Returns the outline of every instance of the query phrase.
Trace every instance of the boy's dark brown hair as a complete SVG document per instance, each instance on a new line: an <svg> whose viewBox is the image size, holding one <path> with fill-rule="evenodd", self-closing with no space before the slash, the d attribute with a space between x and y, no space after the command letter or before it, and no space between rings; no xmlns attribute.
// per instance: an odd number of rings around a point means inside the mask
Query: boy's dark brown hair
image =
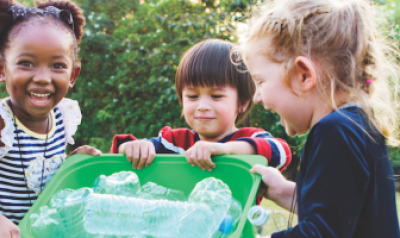
<svg viewBox="0 0 400 238"><path fill-rule="evenodd" d="M253 105L252 99L255 92L255 85L250 75L247 71L238 69L231 61L231 53L234 47L234 45L228 41L217 39L209 39L196 44L184 53L177 69L175 87L176 85L176 92L180 103L182 106L182 91L186 86L217 87L230 86L238 90L238 107L248 104L249 102L249 105L243 113L239 113L235 123L238 123L250 112Z"/></svg>

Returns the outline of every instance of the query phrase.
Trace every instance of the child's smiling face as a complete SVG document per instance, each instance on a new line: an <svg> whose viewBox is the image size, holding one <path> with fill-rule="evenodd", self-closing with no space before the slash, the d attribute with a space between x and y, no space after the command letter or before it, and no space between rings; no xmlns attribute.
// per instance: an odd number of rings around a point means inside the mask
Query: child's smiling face
<svg viewBox="0 0 400 238"><path fill-rule="evenodd" d="M252 45L245 48L247 66L256 84L256 92L254 98L253 97L255 103L262 104L266 109L279 114L281 118L280 122L285 128L288 135L293 136L297 134L306 132L310 128L310 124L312 119L312 111L311 104L304 97L297 95L296 81L289 79L290 86L284 84L280 74L282 64L274 62L258 50L263 46L258 45L256 46Z"/></svg>
<svg viewBox="0 0 400 238"><path fill-rule="evenodd" d="M238 113L238 94L236 89L228 86L224 87L194 87L188 86L183 89L182 93L183 113L187 122L192 129L199 133L201 140L210 141L216 141L221 139L233 132L237 130L235 123Z"/></svg>
<svg viewBox="0 0 400 238"><path fill-rule="evenodd" d="M10 95L14 110L20 115L27 118L32 118L45 117L62 99L66 94L69 88L73 86L77 76L79 75L80 67L75 65L73 58L72 35L64 29L57 25L51 24L31 24L27 26L22 26L15 35L11 38L9 47L5 50L5 61L1 68L1 81L5 81L7 89Z"/></svg>

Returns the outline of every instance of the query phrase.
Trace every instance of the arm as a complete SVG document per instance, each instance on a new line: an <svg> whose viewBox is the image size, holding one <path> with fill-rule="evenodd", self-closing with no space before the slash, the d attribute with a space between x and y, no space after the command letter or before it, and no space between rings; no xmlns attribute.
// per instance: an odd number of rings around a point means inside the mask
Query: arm
<svg viewBox="0 0 400 238"><path fill-rule="evenodd" d="M289 145L284 140L279 138L275 138L269 133L261 129L255 128L242 128L236 139L236 141L245 141L251 145L252 145L255 151L254 154L262 155L267 158L268 162L268 166L277 168L281 171L287 167L291 161L291 151Z"/></svg>
<svg viewBox="0 0 400 238"><path fill-rule="evenodd" d="M186 158L189 164L193 166L197 166L203 170L207 169L207 170L211 171L215 166L210 157L214 155L231 154L254 154L254 149L249 143L242 141L234 141L223 143L215 142L199 141L186 151Z"/></svg>
<svg viewBox="0 0 400 238"><path fill-rule="evenodd" d="M267 167L259 165L255 165L249 172L260 174L262 177L263 184L261 185L257 195L265 197L273 201L278 205L290 211L291 206L293 202L295 188L296 186L294 182L286 180L282 175L280 171L275 168L271 167ZM295 213L297 213L297 206L295 206Z"/></svg>
<svg viewBox="0 0 400 238"><path fill-rule="evenodd" d="M290 229L275 233L271 236L274 238L300 238L313 237L336 238L347 238L354 237L354 232L357 222L360 218L360 213L364 203L366 195L366 190L369 179L369 166L364 157L365 155L362 148L364 143L358 136L351 133L351 128L345 128L331 124L323 126L319 125L310 132L302 158L302 162L298 180L299 192L297 201L299 202L298 207L299 221L298 225ZM359 128L352 125L355 129Z"/></svg>

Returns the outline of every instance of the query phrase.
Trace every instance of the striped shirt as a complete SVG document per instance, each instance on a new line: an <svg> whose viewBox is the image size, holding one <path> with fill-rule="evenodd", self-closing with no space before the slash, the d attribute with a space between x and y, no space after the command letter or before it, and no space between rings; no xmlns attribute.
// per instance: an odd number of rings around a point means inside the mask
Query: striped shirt
<svg viewBox="0 0 400 238"><path fill-rule="evenodd" d="M13 135L12 147L4 157L0 158L0 213L16 224L20 222L31 206L36 201L38 194L41 190L42 176L42 170L44 164L43 183L46 184L61 165L65 158L66 150L66 139L63 119L60 108L56 107L50 113L52 118L46 146L46 135L36 133L31 131L24 126L16 118L16 125ZM12 116L12 112L3 99L8 112ZM41 160L45 154L44 162ZM17 132L19 139L19 144L17 138Z"/></svg>

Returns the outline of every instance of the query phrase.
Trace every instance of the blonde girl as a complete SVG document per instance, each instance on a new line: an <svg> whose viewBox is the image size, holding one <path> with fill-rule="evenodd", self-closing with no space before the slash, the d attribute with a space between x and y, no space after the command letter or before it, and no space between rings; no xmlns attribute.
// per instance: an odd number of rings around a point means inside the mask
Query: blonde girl
<svg viewBox="0 0 400 238"><path fill-rule="evenodd" d="M260 190L262 194L286 209L290 209L294 202L299 221L298 225L283 231L271 234L273 238L329 237L375 237L400 238L398 217L396 210L394 181L386 144L398 145L398 106L396 96L398 96L398 65L392 62L397 53L384 45L385 37L377 30L383 28L382 22L375 21L374 8L365 0L280 0L268 3L258 16L252 18L245 40L242 46L245 61L257 87L254 100L280 115L282 124L290 136L309 132L303 152L298 178L296 183L287 180L274 168L255 166L251 171L262 175L265 186Z"/></svg>

